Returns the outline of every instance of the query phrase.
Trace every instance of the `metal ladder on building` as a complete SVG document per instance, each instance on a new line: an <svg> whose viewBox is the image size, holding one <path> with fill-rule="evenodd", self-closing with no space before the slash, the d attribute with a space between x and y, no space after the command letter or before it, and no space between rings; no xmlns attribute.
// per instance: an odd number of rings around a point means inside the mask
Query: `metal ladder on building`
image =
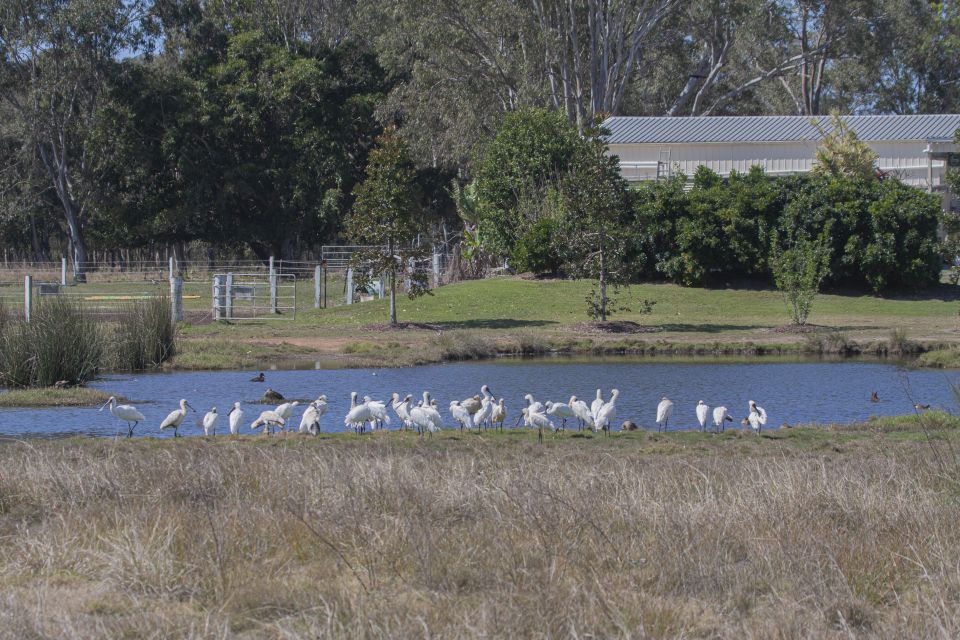
<svg viewBox="0 0 960 640"><path fill-rule="evenodd" d="M658 155L656 181L659 182L661 178L668 179L672 177L671 152L671 148L665 148L660 147Z"/></svg>

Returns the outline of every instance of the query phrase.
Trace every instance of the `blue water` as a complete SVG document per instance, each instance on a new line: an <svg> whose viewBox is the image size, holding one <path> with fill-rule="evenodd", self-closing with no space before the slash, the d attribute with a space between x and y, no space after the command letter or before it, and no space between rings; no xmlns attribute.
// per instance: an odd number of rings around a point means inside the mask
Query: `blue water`
<svg viewBox="0 0 960 640"><path fill-rule="evenodd" d="M513 425L526 392L539 400L568 401L573 394L591 403L599 386L607 399L611 388L621 389L615 426L628 418L642 427L654 427L656 405L664 394L676 403L670 429L697 428L694 408L700 398L712 406L726 405L737 421L746 415L748 400L754 399L769 412L769 426L803 423L852 422L873 416L911 413L914 401L953 411L956 407L950 383L960 381L960 372L903 369L895 364L874 362L800 362L698 363L608 359L588 362L557 360L505 360L435 365L397 369L344 369L267 371L265 384L248 381L256 372L195 372L107 376L90 386L128 397L147 418L134 435L170 438L172 432L160 433L158 427L163 418L185 397L197 410L182 424L181 435L196 435L202 432L196 421L213 405L222 413L217 433L227 433L226 415L234 401L242 401L245 414L242 433L250 433L249 424L268 406L253 404L269 386L292 399L311 399L326 393L330 408L321 425L324 431L342 431L351 391L388 401L393 391L413 394L416 401L426 389L439 401L442 416L452 428L454 423L447 410L450 401L476 394L482 384L488 384L496 397L505 396L508 413L507 426ZM0 435L22 437L43 437L77 434L112 437L126 428L107 411L100 412L95 408L0 409ZM298 427L303 407L298 407L291 422ZM881 403L869 402L872 391L878 391Z"/></svg>

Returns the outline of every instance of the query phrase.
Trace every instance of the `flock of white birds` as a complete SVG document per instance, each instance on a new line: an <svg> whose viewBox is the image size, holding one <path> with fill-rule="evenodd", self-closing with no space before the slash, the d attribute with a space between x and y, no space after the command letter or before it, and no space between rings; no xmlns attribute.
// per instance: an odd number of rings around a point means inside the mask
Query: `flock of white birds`
<svg viewBox="0 0 960 640"><path fill-rule="evenodd" d="M437 402L427 390L415 404L411 393L402 397L395 392L388 403L364 396L360 402L358 392L351 392L350 408L344 419L344 426L358 433L382 429L391 424L390 408L400 421L400 428L430 435L444 428L444 421ZM619 390L612 389L608 400L604 399L601 389L597 389L595 398L589 405L574 395L566 402L539 402L530 393L524 396L525 404L513 425L537 429L540 442L545 431L565 430L567 420L576 421L578 428L611 433L616 415ZM449 414L460 429L502 429L508 414L504 399L495 397L487 385L482 385L479 395L449 402ZM278 429L288 430L289 422L300 402L288 401L262 412L250 425L250 429L271 433ZM733 420L726 406L711 407L701 399L694 410L702 432L711 427L720 432ZM315 435L320 432L320 421L329 408L325 394L307 404L300 421L298 432ZM127 436L132 437L135 427L146 418L131 404L117 404L115 397L110 397L100 410L108 407L115 417L127 423ZM183 398L176 410L169 413L159 426L161 431L172 429L175 437L179 437L179 430L192 406ZM748 404L749 413L741 422L758 434L767 422L767 412L751 399ZM658 432L667 430L674 411L674 403L664 396L657 405L656 416ZM219 419L218 410L213 406L198 423L206 436L215 436ZM244 415L240 402L235 402L228 415L229 432L238 436ZM264 398L284 399L279 394L269 389ZM632 422L626 420L621 427L626 430L637 428ZM251 381L263 382L262 373Z"/></svg>

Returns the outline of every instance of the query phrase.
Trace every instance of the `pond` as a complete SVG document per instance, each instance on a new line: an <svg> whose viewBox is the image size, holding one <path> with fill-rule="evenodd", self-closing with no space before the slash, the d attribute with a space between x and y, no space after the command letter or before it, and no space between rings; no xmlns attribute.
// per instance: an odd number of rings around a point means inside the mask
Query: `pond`
<svg viewBox="0 0 960 640"><path fill-rule="evenodd" d="M184 397L198 410L183 422L182 436L202 433L196 422L213 405L222 413L218 433L226 433L226 415L234 401L242 401L245 414L242 433L250 433L249 425L266 406L253 403L270 387L294 399L311 399L326 393L331 409L322 422L323 431L342 431L351 391L386 401L394 391L413 394L416 401L426 389L438 400L446 424L453 425L447 409L450 401L478 393L481 384L488 384L495 395L505 397L508 411L507 427L514 424L526 392L540 400L567 401L574 394L590 403L599 387L607 399L611 388L621 389L615 426L628 418L642 427L654 427L656 405L664 394L676 403L670 429L697 428L694 409L700 398L712 406L724 404L738 421L747 414L747 400L755 400L770 413L769 427L783 424L853 422L874 416L912 413L914 401L953 411L956 406L951 384L960 378L958 372L907 369L894 363L870 361L815 362L751 361L747 362L703 361L698 362L611 358L607 359L505 359L393 369L335 369L266 371L266 383L249 382L254 372L190 372L107 376L91 386L128 397L147 418L135 434L169 438L173 433L159 433L159 423ZM120 422L106 411L98 412L96 408L44 408L0 410L0 435L19 437L47 437L78 434L112 437L123 430ZM298 408L290 422L299 425L302 407ZM881 402L870 402L875 390Z"/></svg>

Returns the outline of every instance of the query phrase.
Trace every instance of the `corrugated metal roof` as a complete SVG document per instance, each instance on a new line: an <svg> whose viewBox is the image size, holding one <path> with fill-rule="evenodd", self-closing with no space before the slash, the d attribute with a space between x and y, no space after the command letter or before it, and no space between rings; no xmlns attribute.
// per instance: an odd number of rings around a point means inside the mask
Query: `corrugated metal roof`
<svg viewBox="0 0 960 640"><path fill-rule="evenodd" d="M610 117L603 124L611 133L607 140L611 144L718 143L731 142L780 142L817 141L822 137L812 122L815 118L826 131L831 129L828 116L809 117L805 116L703 116L699 117ZM843 117L862 141L905 141L952 140L960 125L960 114L936 115L880 115Z"/></svg>

